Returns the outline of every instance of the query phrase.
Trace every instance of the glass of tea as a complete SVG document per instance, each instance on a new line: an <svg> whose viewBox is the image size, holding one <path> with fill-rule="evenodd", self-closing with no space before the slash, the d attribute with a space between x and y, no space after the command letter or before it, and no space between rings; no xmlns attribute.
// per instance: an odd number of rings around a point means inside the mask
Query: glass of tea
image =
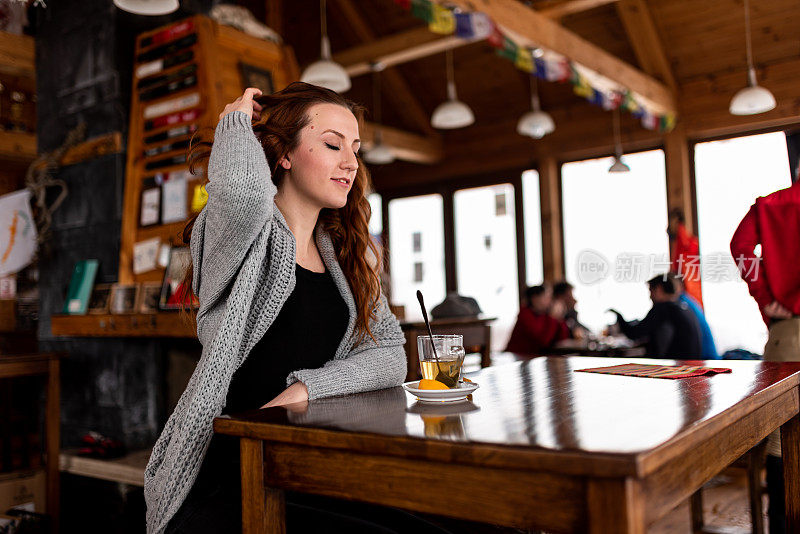
<svg viewBox="0 0 800 534"><path fill-rule="evenodd" d="M430 336L418 336L417 341L422 377L431 380L436 380L451 388L457 387L460 380L462 366L465 354L462 335L434 335L432 341ZM435 355L433 349L434 345L436 350Z"/></svg>

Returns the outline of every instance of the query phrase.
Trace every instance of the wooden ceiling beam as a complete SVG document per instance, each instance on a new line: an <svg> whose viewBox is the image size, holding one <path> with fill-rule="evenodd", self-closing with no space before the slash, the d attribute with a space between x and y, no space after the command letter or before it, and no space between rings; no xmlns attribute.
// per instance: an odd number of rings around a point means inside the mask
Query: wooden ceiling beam
<svg viewBox="0 0 800 534"><path fill-rule="evenodd" d="M552 19L557 20L563 17L613 3L619 0L552 0L552 1L540 2L534 6L537 12Z"/></svg>
<svg viewBox="0 0 800 534"><path fill-rule="evenodd" d="M388 95L397 109L403 110L426 135L438 138L438 134L430 124L430 117L421 105L408 84L395 69L387 69L382 74L382 82L386 90L381 92ZM338 0L336 4L350 25L350 29L363 43L374 43L378 39L360 13L361 9L356 7L352 0Z"/></svg>
<svg viewBox="0 0 800 534"><path fill-rule="evenodd" d="M370 73L372 63L378 63L386 68L444 52L449 49L454 49L476 41L472 39L464 39L454 36L443 37L433 33L428 28L423 26L338 53L334 55L333 60L342 65L350 76L357 76Z"/></svg>
<svg viewBox="0 0 800 534"><path fill-rule="evenodd" d="M360 133L363 148L367 150L373 146L376 129L380 129L383 143L388 147L397 159L410 162L424 164L435 164L441 162L444 157L444 151L440 140L427 137L407 132L394 128L366 122Z"/></svg>
<svg viewBox="0 0 800 534"><path fill-rule="evenodd" d="M560 54L629 89L648 102L656 113L676 113L677 109L675 95L666 85L623 61L543 15L515 0L452 0L451 2L466 10L484 12L520 45L532 47L540 46Z"/></svg>
<svg viewBox="0 0 800 534"><path fill-rule="evenodd" d="M671 89L673 93L677 93L677 84L653 19L649 9L644 0L619 0L616 7L637 59L643 71L648 74L658 77Z"/></svg>

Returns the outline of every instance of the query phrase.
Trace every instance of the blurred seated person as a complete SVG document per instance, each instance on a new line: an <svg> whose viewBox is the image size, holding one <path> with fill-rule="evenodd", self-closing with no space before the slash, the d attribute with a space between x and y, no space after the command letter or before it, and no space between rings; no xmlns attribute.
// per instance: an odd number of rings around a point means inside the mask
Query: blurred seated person
<svg viewBox="0 0 800 534"><path fill-rule="evenodd" d="M475 317L481 313L481 309L474 298L459 295L456 291L449 291L443 301L431 310L431 315L434 319L460 317Z"/></svg>
<svg viewBox="0 0 800 534"><path fill-rule="evenodd" d="M673 279L661 274L647 281L653 306L643 320L627 322L618 311L611 309L616 315L621 332L634 341L645 341L647 357L679 359L700 359L702 352L701 334L698 322L686 303L678 301L679 295Z"/></svg>
<svg viewBox="0 0 800 534"><path fill-rule="evenodd" d="M564 321L555 318L550 315L550 309L552 301L552 289L544 284L527 288L524 299L517 320L505 349L506 351L524 354L540 354L560 341L569 338L569 329Z"/></svg>
<svg viewBox="0 0 800 534"><path fill-rule="evenodd" d="M576 300L573 293L574 288L568 281L562 281L557 283L553 286L552 297L552 303L550 313L553 317L564 321L569 329L570 335L573 339L580 340L587 339L590 335L590 330L578 322L578 313L576 309Z"/></svg>
<svg viewBox="0 0 800 534"><path fill-rule="evenodd" d="M719 359L720 357L717 350L710 327L705 317L703 309L694 297L686 292L683 277L679 276L674 273L669 273L668 276L672 279L677 291L679 295L679 301L686 304L697 319L701 334L702 356L703 359Z"/></svg>

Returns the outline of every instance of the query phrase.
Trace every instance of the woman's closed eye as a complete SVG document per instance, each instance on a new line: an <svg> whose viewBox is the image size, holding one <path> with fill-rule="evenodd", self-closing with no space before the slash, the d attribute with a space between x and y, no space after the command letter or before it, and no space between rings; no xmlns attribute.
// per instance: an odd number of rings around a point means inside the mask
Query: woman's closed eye
<svg viewBox="0 0 800 534"><path fill-rule="evenodd" d="M329 149L339 151L340 149L340 147L333 145L330 144L326 142L327 143L324 143ZM354 155L358 156L358 152L356 151L354 151Z"/></svg>

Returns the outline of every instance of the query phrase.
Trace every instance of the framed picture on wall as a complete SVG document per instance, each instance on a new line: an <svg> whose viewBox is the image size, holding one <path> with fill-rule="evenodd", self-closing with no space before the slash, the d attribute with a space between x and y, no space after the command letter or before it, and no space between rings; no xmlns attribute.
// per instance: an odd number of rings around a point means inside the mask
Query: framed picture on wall
<svg viewBox="0 0 800 534"><path fill-rule="evenodd" d="M254 87L260 89L263 95L268 95L274 93L274 88L271 71L252 65L243 62L239 62L239 66L242 78L243 90L249 87Z"/></svg>
<svg viewBox="0 0 800 534"><path fill-rule="evenodd" d="M161 282L143 282L141 286L136 307L137 312L144 314L158 312L158 307L162 286Z"/></svg>
<svg viewBox="0 0 800 534"><path fill-rule="evenodd" d="M96 284L93 289L89 300L87 312L90 314L105 314L109 313L110 296L112 284Z"/></svg>
<svg viewBox="0 0 800 534"><path fill-rule="evenodd" d="M111 289L110 304L110 312L113 314L131 314L136 313L136 304L138 296L139 284L113 284Z"/></svg>

